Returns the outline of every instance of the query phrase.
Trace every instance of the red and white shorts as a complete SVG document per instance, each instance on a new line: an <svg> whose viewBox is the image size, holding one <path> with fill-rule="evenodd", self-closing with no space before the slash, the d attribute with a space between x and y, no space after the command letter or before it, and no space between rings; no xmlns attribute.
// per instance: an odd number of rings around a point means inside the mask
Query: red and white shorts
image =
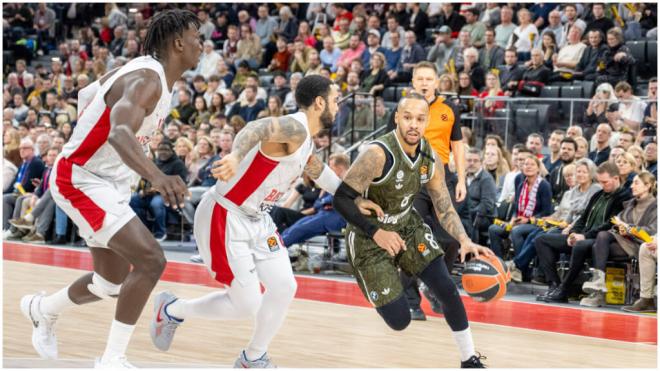
<svg viewBox="0 0 660 371"><path fill-rule="evenodd" d="M50 180L50 187L52 196L55 202L72 220L78 227L80 236L86 240L88 246L108 248L108 243L113 236L136 215L129 205L131 194L130 186L128 182L115 183L99 177L83 168L71 163L66 158L62 157L56 161Z"/></svg>
<svg viewBox="0 0 660 371"><path fill-rule="evenodd" d="M235 278L243 287L259 279L256 272L255 260L261 260L278 258L289 259L288 254L274 223L268 214L257 218L250 218L237 211L229 210L215 200L220 195L212 195L212 188L203 197L196 210L194 224L194 234L199 252L212 277L217 281L229 286Z"/></svg>

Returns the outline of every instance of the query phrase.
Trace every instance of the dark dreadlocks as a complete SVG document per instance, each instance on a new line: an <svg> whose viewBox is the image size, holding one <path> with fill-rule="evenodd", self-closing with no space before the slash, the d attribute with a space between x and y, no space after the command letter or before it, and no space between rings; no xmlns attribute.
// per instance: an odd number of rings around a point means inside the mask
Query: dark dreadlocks
<svg viewBox="0 0 660 371"><path fill-rule="evenodd" d="M192 12L188 10L176 9L170 9L159 12L151 18L146 37L144 41L143 52L144 55L150 55L157 59L164 57L168 44L171 42L172 38L179 37L192 25L198 29L201 25L197 16Z"/></svg>

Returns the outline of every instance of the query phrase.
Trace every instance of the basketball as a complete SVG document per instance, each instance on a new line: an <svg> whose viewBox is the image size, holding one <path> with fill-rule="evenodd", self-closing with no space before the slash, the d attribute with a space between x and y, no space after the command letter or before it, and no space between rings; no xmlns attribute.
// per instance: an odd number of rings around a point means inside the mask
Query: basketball
<svg viewBox="0 0 660 371"><path fill-rule="evenodd" d="M476 301L483 302L497 300L504 296L507 290L507 284L510 280L510 273L502 260L496 256L488 257L482 256L466 263L462 278L463 289Z"/></svg>

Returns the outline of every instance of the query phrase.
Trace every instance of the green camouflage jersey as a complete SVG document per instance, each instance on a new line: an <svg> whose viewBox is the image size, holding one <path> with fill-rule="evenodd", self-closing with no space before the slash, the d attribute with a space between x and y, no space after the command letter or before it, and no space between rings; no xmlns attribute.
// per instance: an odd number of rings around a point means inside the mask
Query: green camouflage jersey
<svg viewBox="0 0 660 371"><path fill-rule="evenodd" d="M377 144L391 155L393 162L392 167L384 174L369 185L364 196L380 206L386 216L378 218L374 216L370 218L371 222L376 224L382 229L392 231L398 230L404 225L408 223L412 214L413 201L415 196L420 190L422 185L426 184L434 174L433 151L424 137L420 143L419 152L414 161L405 153L394 131L375 139L372 144Z"/></svg>
<svg viewBox="0 0 660 371"><path fill-rule="evenodd" d="M354 270L358 284L364 295L374 307L380 307L398 298L403 292L398 270L401 269L411 275L416 275L422 272L431 261L443 255L443 251L435 240L430 229L413 209L413 200L423 185L429 181L434 173L434 163L431 159L433 152L426 140L422 139L419 152L415 160L411 160L404 152L394 132L390 132L374 141L392 156L392 167L381 178L377 178L367 189L364 196L377 204L383 209L385 216L381 218L369 217L370 221L385 230L397 232L405 242L407 249L392 257L359 229L349 223L346 229L346 238L349 261Z"/></svg>

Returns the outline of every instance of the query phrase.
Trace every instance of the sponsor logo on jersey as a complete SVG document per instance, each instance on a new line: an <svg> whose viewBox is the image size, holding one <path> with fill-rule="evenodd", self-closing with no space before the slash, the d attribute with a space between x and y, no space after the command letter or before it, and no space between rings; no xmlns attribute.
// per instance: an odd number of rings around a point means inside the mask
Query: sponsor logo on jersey
<svg viewBox="0 0 660 371"><path fill-rule="evenodd" d="M276 236L272 236L267 239L267 243L268 247L272 253L273 252L278 251L280 247L278 243L277 238Z"/></svg>
<svg viewBox="0 0 660 371"><path fill-rule="evenodd" d="M397 224L399 221L401 219L407 215L411 208L411 206L405 210L397 214L392 215L388 214L383 215L385 216L380 217L379 216L377 220L381 223L386 224Z"/></svg>
<svg viewBox="0 0 660 371"><path fill-rule="evenodd" d="M385 296L390 295L388 294L392 291L391 290L388 286L388 288L386 288L382 291L381 292L382 295Z"/></svg>
<svg viewBox="0 0 660 371"><path fill-rule="evenodd" d="M427 181L428 179L428 166L424 165L420 167L420 177L421 181Z"/></svg>
<svg viewBox="0 0 660 371"><path fill-rule="evenodd" d="M423 243L419 243L417 248L420 253L424 253L427 249L426 245Z"/></svg>
<svg viewBox="0 0 660 371"><path fill-rule="evenodd" d="M396 175L395 183L395 187L398 191L399 190L403 188L403 184L402 183L404 179L403 179L405 174L404 173L402 170L399 170Z"/></svg>
<svg viewBox="0 0 660 371"><path fill-rule="evenodd" d="M378 300L379 296L377 292L375 291L371 291L370 294L371 299L374 301Z"/></svg>

